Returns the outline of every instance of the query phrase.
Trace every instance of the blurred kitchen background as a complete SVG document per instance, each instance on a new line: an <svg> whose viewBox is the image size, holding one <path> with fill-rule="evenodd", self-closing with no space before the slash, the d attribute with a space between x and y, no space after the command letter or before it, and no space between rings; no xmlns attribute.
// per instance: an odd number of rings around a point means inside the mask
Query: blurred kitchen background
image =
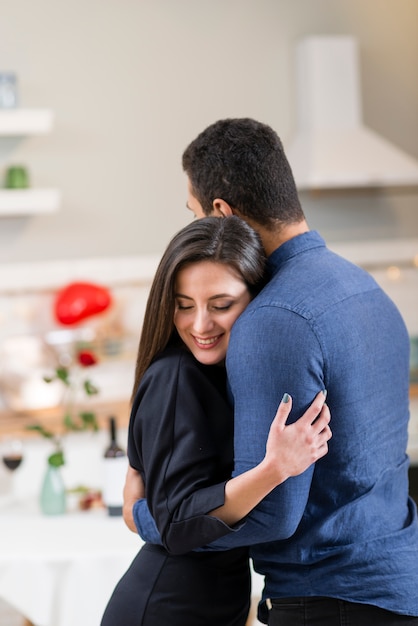
<svg viewBox="0 0 418 626"><path fill-rule="evenodd" d="M18 438L24 443L24 463L13 473L0 466L0 499L11 497L27 501L37 498L51 444L26 428L35 421L60 429L62 414L61 396L42 379L55 365L54 359L74 359L74 348L93 352L96 362L87 371L100 391L94 399L77 399L98 414L101 432L65 435L66 463L62 471L68 487L102 488L100 462L108 442L108 415L117 416L119 442L124 447L136 346L149 285L159 257L173 234L192 219L186 208L186 184L180 157L187 144L206 126L222 117L253 117L272 126L283 140L299 184L303 206L311 228L319 230L333 249L369 270L400 307L411 335L411 422L409 452L415 468L418 456L418 0L82 0L0 1L0 121L0 438ZM112 295L110 307L70 325L61 323L53 311L60 291L77 280L105 288ZM15 611L35 619L19 600L27 591L4 593L0 563L0 598L14 608L0 616L3 626L20 624ZM66 626L66 621L42 616L35 626ZM12 100L1 100L2 81L11 80ZM415 473L410 488L418 493ZM94 622L76 622L81 626L92 626Z"/></svg>

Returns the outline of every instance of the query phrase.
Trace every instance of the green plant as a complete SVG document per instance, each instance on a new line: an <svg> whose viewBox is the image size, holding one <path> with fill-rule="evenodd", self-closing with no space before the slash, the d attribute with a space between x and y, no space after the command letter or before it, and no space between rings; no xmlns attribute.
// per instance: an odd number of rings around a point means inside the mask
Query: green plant
<svg viewBox="0 0 418 626"><path fill-rule="evenodd" d="M60 381L65 387L65 391L63 403L64 407L63 420L63 433L85 431L87 430L98 431L98 426L96 415L93 411L80 411L76 412L76 396L77 390L80 386L88 398L99 393L99 389L87 378L80 380L79 371L75 372L69 367L59 365L54 371L53 375L44 377L45 383L50 383L56 380ZM61 436L46 428L42 424L36 423L27 426L27 429L38 433L45 438L49 439L55 444L55 450L48 458L48 462L51 466L58 467L64 465L65 461L64 455L62 447ZM97 360L95 356L91 351L85 350L81 350L77 352L76 359L78 368L85 368L90 366L96 364Z"/></svg>

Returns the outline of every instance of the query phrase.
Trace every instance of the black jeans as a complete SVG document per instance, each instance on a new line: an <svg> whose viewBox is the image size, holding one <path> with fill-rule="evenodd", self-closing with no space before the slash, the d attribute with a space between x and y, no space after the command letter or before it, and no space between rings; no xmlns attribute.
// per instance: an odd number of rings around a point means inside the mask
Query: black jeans
<svg viewBox="0 0 418 626"><path fill-rule="evenodd" d="M285 599L272 600L272 607L269 613L268 626L393 626L418 625L418 617L412 617L393 613L374 606L348 602L331 598L289 598Z"/></svg>

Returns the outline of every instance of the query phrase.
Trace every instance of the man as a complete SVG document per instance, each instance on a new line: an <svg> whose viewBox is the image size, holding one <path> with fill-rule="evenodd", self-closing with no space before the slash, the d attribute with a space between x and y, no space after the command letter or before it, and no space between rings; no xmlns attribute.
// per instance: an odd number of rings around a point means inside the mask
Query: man
<svg viewBox="0 0 418 626"><path fill-rule="evenodd" d="M249 544L256 571L265 576L265 587L259 613L260 620L273 626L325 625L418 624L418 530L416 507L408 496L407 430L409 414L409 341L406 328L396 307L367 273L329 251L318 233L310 231L299 202L293 176L278 136L270 127L249 119L226 119L209 126L186 148L182 164L189 180L188 208L198 217L206 215L238 215L259 232L268 257L268 284L234 324L227 359L228 377L234 401L235 421L235 475L255 466L263 458L270 421L284 392L289 392L294 399L293 420L302 413L318 390L327 389L333 432L328 454L300 477L291 478L271 493L246 519L241 529L210 544L214 550Z"/></svg>

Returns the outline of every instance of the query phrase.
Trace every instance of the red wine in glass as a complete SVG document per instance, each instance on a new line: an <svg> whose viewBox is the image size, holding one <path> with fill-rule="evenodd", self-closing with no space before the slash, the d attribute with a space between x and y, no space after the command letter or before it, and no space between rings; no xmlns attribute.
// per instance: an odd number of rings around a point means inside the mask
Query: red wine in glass
<svg viewBox="0 0 418 626"><path fill-rule="evenodd" d="M13 471L17 469L20 465L23 459L22 455L18 456L16 455L12 456L4 455L2 459L4 464L9 470Z"/></svg>
<svg viewBox="0 0 418 626"><path fill-rule="evenodd" d="M3 443L2 450L2 458L3 464L11 471L15 471L21 464L23 459L22 448L22 443L18 440L11 440Z"/></svg>

